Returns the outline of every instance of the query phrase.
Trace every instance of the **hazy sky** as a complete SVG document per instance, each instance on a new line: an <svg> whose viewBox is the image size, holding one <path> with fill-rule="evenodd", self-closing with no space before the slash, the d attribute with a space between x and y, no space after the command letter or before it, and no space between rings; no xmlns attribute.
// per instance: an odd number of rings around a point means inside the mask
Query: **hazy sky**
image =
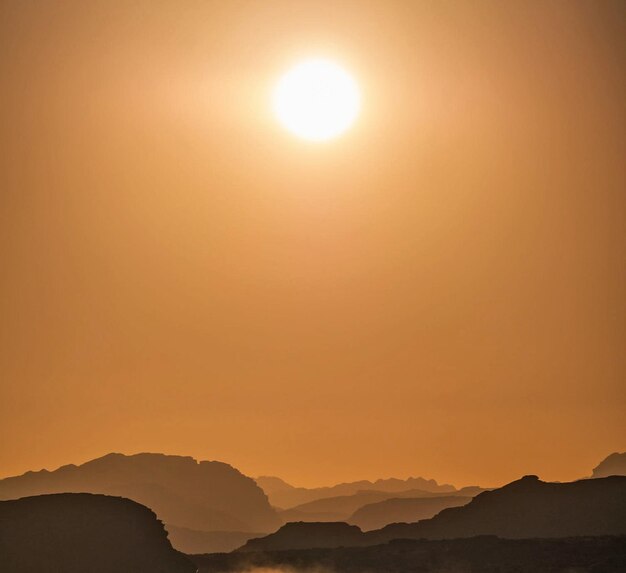
<svg viewBox="0 0 626 573"><path fill-rule="evenodd" d="M495 485L531 472L560 481L585 476L609 452L626 449L626 109L626 11L624 1L240 1L50 1L2 0L0 12L0 476L86 460L108 452L159 451L227 461L250 475L273 474L303 486L363 478L421 475L452 483ZM279 127L270 110L269 93L282 71L308 55L338 60L359 81L364 99L361 117L349 134L328 144L303 143Z"/></svg>

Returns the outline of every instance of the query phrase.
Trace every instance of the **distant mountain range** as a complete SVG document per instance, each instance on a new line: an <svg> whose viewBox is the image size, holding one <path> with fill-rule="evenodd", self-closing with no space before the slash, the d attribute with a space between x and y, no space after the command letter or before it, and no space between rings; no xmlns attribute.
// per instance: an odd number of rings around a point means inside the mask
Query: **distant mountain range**
<svg viewBox="0 0 626 573"><path fill-rule="evenodd" d="M151 510L137 503L123 498L89 494L53 494L0 502L0 569L9 573L86 573L120 573L124 572L143 573L194 573L197 567L183 555L172 548L162 524Z"/></svg>
<svg viewBox="0 0 626 573"><path fill-rule="evenodd" d="M245 545L247 541L274 532L286 522L347 522L336 526L321 523L309 531L310 539L329 534L331 538L353 537L356 529L344 529L350 525L358 525L356 537L369 544L376 535L386 541L394 537L435 536L438 530L431 531L424 520L447 515L450 508L467 504L478 493L483 501L485 489L475 486L459 489L424 478L365 480L318 488L297 488L276 477L248 478L228 464L212 461L199 462L190 457L149 454L126 455L110 454L80 465L66 465L54 471L42 470L0 480L0 500L55 493L82 492L126 497L151 508L163 522L175 547L189 553L227 552ZM615 453L603 460L593 471L593 478L626 473L626 453ZM277 532L278 540L288 532L291 539L301 535L304 525L296 524ZM451 525L447 524L443 534L447 535ZM487 529L482 533L490 533L498 529ZM467 507L481 507L472 502Z"/></svg>
<svg viewBox="0 0 626 573"><path fill-rule="evenodd" d="M239 536L232 536L232 549L249 537L274 531L283 523L254 480L227 464L215 461L197 461L190 457L146 453L129 456L113 453L80 465L66 465L54 471L42 470L0 480L0 499L12 499L49 493L82 492L113 495L126 497L151 508L173 533L172 537L179 548L187 548L191 542L197 547L197 539L216 540L216 545L205 544L204 551L224 549L224 532L237 532Z"/></svg>
<svg viewBox="0 0 626 573"><path fill-rule="evenodd" d="M297 520L347 520L358 509L365 505L393 497L424 497L441 495L447 491L456 495L455 487L420 478L361 481L322 488L296 488L277 478L260 478L255 482L227 464L220 462L197 461L190 457L146 453L129 456L113 453L80 465L67 465L53 471L42 470L0 480L0 500L52 493L81 492L126 497L151 508L164 523L176 548L189 553L230 551L244 544L247 540L275 531L286 521ZM267 496L257 483L261 484L281 500L309 500L289 510L277 511L269 504Z"/></svg>
<svg viewBox="0 0 626 573"><path fill-rule="evenodd" d="M273 476L261 476L256 478L256 482L266 493L272 505L283 510L293 508L312 501L341 496L350 496L365 491L371 491L397 493L409 490L419 490L426 492L442 494L457 491L454 486L447 484L438 484L435 480L418 477L404 480L393 478L373 481L364 480L339 484L327 487L311 488L294 487L283 480Z"/></svg>
<svg viewBox="0 0 626 573"><path fill-rule="evenodd" d="M617 476L564 483L548 483L540 481L536 476L527 476L501 488L481 493L466 505L445 509L432 518L413 523L398 523L365 533L355 526L344 523L289 523L275 533L262 538L249 540L239 551L265 551L328 547L377 545L396 539L444 539L491 535L508 538L626 535L626 477Z"/></svg>
<svg viewBox="0 0 626 573"><path fill-rule="evenodd" d="M424 503L400 500L403 498L447 497L452 496L473 497L487 489L476 486L469 486L457 490L454 486L447 484L440 485L434 480L428 480L420 477L403 480L394 478L371 481L366 480L344 483L329 487L313 488L295 487L280 478L273 476L262 476L255 479L263 489L284 522L325 522L344 521L363 526L364 530L379 528L391 523L401 521L412 522L434 516L417 509L427 507ZM616 453L609 456L595 468L592 477L606 477L610 475L626 475L626 453ZM459 505L459 503L450 501L449 506ZM382 502L394 499L398 501Z"/></svg>
<svg viewBox="0 0 626 573"><path fill-rule="evenodd" d="M379 524L375 527L381 527L389 523L406 519L397 519L399 515L412 515L411 510L404 514L390 513L385 515L384 508L390 508L410 507L417 508L419 504L411 504L408 500L418 498L426 498L449 499L449 502L443 502L439 509L466 503L474 495L486 490L481 488L473 487L444 494L425 491L416 489L398 492L370 491L360 491L351 495L324 498L306 503L287 510L279 511L279 515L285 522L296 521L314 522L345 521L353 523L352 516L357 512L365 510L371 506L377 506L367 512L377 513ZM427 515L418 511L415 518L410 521L431 517L434 513ZM395 504L381 505L385 500L395 500ZM437 507L437 501L431 507ZM424 508L429 505L421 504ZM459 498L465 501L459 502Z"/></svg>
<svg viewBox="0 0 626 573"><path fill-rule="evenodd" d="M402 494L380 491L360 491L351 495L322 498L299 505L287 510L279 511L280 516L287 522L292 521L345 521L357 510L366 505L401 495ZM406 496L425 497L439 495L421 490L412 490L401 493Z"/></svg>

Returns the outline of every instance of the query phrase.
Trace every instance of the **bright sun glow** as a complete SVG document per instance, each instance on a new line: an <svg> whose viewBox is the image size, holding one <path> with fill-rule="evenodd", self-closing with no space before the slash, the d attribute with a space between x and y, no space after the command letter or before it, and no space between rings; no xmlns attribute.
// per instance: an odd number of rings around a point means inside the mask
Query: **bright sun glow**
<svg viewBox="0 0 626 573"><path fill-rule="evenodd" d="M353 124L360 111L360 94L358 86L346 71L331 61L320 59L311 59L299 64L285 74L278 83L273 93L273 103L274 111L280 121L289 131L302 138L313 141L324 141L339 136Z"/></svg>

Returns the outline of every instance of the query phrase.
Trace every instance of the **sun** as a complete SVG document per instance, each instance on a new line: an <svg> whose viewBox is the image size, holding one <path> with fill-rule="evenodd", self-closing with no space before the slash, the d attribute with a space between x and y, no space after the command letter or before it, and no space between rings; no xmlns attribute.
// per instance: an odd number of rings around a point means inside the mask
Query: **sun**
<svg viewBox="0 0 626 573"><path fill-rule="evenodd" d="M300 63L284 74L278 82L273 93L273 107L275 115L283 126L297 136L307 140L320 142L329 140L342 134L352 125L360 113L361 99L359 87L352 77L339 65L327 59L310 59Z"/></svg>

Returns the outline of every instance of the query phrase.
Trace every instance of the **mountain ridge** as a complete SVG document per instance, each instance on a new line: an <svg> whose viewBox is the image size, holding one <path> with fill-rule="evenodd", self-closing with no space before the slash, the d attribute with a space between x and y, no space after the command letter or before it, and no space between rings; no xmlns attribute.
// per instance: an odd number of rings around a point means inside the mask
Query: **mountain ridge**
<svg viewBox="0 0 626 573"><path fill-rule="evenodd" d="M254 480L228 464L216 461L198 461L189 456L172 456L163 454L143 453L128 456L123 454L111 453L79 465L67 464L55 470L32 471L0 480L0 499L13 499L36 495L70 492L117 495L132 499L153 509L159 518L166 523L193 530L271 532L283 523L270 505L266 495Z"/></svg>
<svg viewBox="0 0 626 573"><path fill-rule="evenodd" d="M328 525L334 534L332 546L349 545L360 546L381 544L397 539L445 539L492 535L504 538L557 537L626 535L626 477L615 476L562 483L540 481L537 476L526 476L500 488L480 493L464 506L444 509L432 518L412 523L395 523L373 531L357 533L352 528L344 541L336 538L342 530L337 524L293 523L264 538L251 539L237 551L255 551L301 549L306 542L309 548L324 547L328 539L324 526Z"/></svg>
<svg viewBox="0 0 626 573"><path fill-rule="evenodd" d="M303 504L331 497L351 495L364 491L398 492L412 489L435 493L445 493L457 491L455 487L449 484L438 484L437 480L418 477L410 477L405 480L394 478L382 478L374 481L362 480L351 482L344 482L331 486L311 488L296 487L275 476L260 476L255 479L257 483L266 493L272 505L281 509L290 509Z"/></svg>

